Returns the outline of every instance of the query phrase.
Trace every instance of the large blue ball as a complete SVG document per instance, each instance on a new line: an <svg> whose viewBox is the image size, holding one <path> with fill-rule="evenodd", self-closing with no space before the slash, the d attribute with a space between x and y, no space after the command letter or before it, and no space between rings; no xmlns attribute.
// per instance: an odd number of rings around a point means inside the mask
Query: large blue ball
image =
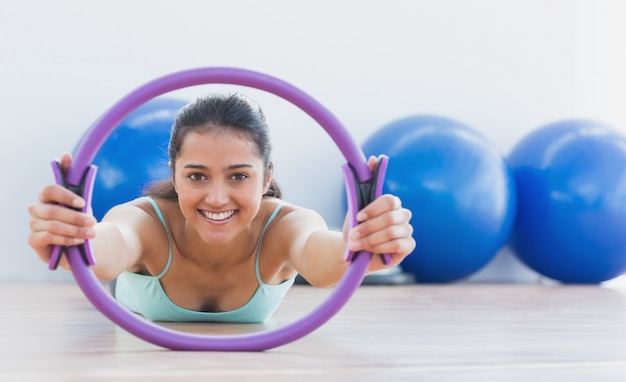
<svg viewBox="0 0 626 382"><path fill-rule="evenodd" d="M597 283L617 277L626 271L626 138L611 128L598 122L586 120L566 120L544 126L532 132L515 146L509 156L509 161L514 172L518 189L519 204L517 221L511 236L511 247L516 255L528 266L544 276L566 283Z"/></svg>
<svg viewBox="0 0 626 382"><path fill-rule="evenodd" d="M142 195L143 188L150 182L170 177L167 150L170 132L178 110L188 102L180 100L165 98L156 98L147 102L129 114L111 133L97 152L93 162L98 168L94 186L92 208L95 216L99 221L112 206L131 200Z"/></svg>
<svg viewBox="0 0 626 382"><path fill-rule="evenodd" d="M515 188L510 170L502 155L479 133L460 122L440 116L418 115L397 120L376 131L362 146L366 155L385 154L389 156L389 164L383 191L397 195L402 199L404 206L412 211L412 223L417 247L401 264L403 270L414 274L418 283L439 283L456 281L470 276L488 263L507 241L514 221L516 202Z"/></svg>

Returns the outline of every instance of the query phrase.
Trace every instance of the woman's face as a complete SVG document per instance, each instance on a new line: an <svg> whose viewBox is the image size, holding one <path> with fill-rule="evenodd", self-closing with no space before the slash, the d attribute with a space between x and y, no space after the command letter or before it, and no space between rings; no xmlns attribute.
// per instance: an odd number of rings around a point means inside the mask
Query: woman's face
<svg viewBox="0 0 626 382"><path fill-rule="evenodd" d="M184 139L175 163L174 180L182 213L190 226L194 228L208 245L219 245L226 244L248 227L259 211L262 198L268 187L270 175L264 171L264 163L255 144L246 134L242 134L230 129L216 129L208 132L190 132Z"/></svg>

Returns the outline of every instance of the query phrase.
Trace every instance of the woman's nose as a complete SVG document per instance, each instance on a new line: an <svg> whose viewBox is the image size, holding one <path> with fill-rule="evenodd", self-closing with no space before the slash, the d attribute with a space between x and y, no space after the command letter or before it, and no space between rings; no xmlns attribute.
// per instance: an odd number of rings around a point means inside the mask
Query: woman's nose
<svg viewBox="0 0 626 382"><path fill-rule="evenodd" d="M207 204L215 206L219 206L223 205L227 203L229 199L228 188L223 184L218 182L212 184L208 189L207 196L206 194L205 200Z"/></svg>

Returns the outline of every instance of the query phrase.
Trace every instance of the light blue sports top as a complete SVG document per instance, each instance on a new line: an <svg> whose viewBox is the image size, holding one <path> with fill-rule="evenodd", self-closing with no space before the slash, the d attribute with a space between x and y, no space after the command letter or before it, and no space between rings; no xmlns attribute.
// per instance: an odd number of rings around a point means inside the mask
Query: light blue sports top
<svg viewBox="0 0 626 382"><path fill-rule="evenodd" d="M169 251L168 260L165 267L161 273L155 276L143 275L126 271L117 277L115 289L115 297L119 303L134 312L142 315L146 318L153 321L202 322L220 322L253 323L263 322L270 318L275 311L294 282L295 276L277 285L265 284L262 280L259 269L259 255L265 230L273 220L283 205L281 203L276 207L267 221L261 233L256 254L255 267L259 287L253 296L245 305L232 311L216 312L203 312L184 309L174 304L166 294L161 285L160 280L167 272L172 260L172 245L169 231L161 211L155 201L151 198L144 198L150 201L166 231L169 244Z"/></svg>

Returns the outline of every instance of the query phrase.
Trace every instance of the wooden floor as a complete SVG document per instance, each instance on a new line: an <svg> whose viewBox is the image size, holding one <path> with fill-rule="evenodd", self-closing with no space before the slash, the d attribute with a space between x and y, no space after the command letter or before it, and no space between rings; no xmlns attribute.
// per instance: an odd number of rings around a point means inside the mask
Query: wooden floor
<svg viewBox="0 0 626 382"><path fill-rule="evenodd" d="M91 306L75 284L0 284L0 296L3 306L0 322L0 381L298 381L525 381L626 381L626 287L534 285L472 284L390 286L362 286L346 306L328 323L308 336L287 345L263 352L186 352L166 350L145 342L116 327ZM266 325L247 325L239 330L260 330L290 322L316 306L329 292L297 284L271 322ZM177 325L180 330L213 331L216 325Z"/></svg>

